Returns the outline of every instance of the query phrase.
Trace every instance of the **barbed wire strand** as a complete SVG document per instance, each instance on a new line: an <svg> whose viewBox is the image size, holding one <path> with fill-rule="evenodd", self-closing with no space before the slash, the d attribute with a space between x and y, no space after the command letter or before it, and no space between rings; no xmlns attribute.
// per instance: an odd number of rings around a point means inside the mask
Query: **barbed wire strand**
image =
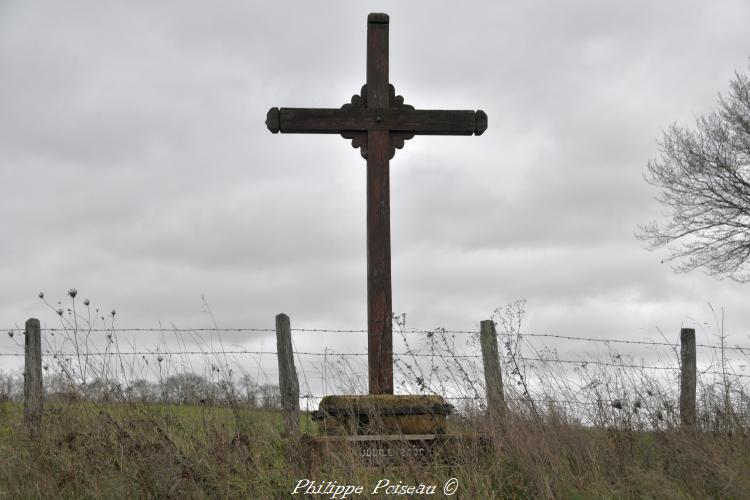
<svg viewBox="0 0 750 500"><path fill-rule="evenodd" d="M167 351L89 352L79 354L70 352L60 353L42 353L44 357L62 358L106 356L167 356L227 354L276 355L278 354L274 351L232 350L218 353L203 351ZM549 363L572 364L580 365L584 369L589 365L650 370L679 371L679 367L673 366L660 366L619 363L611 363L598 360L575 360L516 356L517 360L541 363ZM366 357L368 353L338 353L329 351L325 353L304 351L294 351L295 355L324 357L328 356L351 357ZM733 377L750 378L750 374L725 373L715 371L699 370L700 374L723 375L729 375ZM397 353L393 356L406 358L415 357L437 357L433 354L413 353ZM481 358L481 355L451 355L452 358ZM23 357L24 353L0 353L0 356L17 357Z"/></svg>
<svg viewBox="0 0 750 500"><path fill-rule="evenodd" d="M142 328L138 327L124 328L119 327L114 329L109 328L82 329L82 331L89 332L109 333L118 332L143 333L189 333L204 332L227 333L275 333L275 328ZM672 343L659 341L584 337L544 333L521 333L520 337L552 338L562 340L636 345L678 347L680 343ZM440 328L433 329L409 329L404 333L429 335L440 334L478 334L478 331L466 330L451 330ZM338 329L316 328L292 328L292 332L311 333L367 333L367 329ZM750 351L750 346L735 345L731 346L721 346L706 344L695 344L700 348L719 350L734 350L742 352ZM43 331L55 333L69 331L64 328L44 328ZM19 331L19 328L10 328L5 331ZM498 336L508 336L502 333Z"/></svg>

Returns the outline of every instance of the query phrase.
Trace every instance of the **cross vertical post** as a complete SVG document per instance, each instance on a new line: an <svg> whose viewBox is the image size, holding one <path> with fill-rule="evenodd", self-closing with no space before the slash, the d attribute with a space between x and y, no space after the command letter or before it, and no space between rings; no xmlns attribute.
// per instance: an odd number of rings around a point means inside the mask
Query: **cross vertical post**
<svg viewBox="0 0 750 500"><path fill-rule="evenodd" d="M389 165L390 141L388 128L367 131L367 272L368 294L368 374L370 394L393 394L392 326L392 295L391 272ZM367 109L386 111L389 106L388 64L389 54L388 40L389 20L386 14L370 14L368 18L367 39Z"/></svg>
<svg viewBox="0 0 750 500"><path fill-rule="evenodd" d="M371 13L367 21L367 80L359 95L353 95L350 102L338 108L271 108L266 115L266 125L272 133L297 133L338 134L351 141L352 146L360 149L361 156L367 160L366 184L367 204L368 371L369 394L393 394L392 303L390 227L389 162L397 150L416 135L481 135L487 128L487 114L480 110L421 110L405 103L403 97L396 95L394 86L389 83L389 15L380 13Z"/></svg>

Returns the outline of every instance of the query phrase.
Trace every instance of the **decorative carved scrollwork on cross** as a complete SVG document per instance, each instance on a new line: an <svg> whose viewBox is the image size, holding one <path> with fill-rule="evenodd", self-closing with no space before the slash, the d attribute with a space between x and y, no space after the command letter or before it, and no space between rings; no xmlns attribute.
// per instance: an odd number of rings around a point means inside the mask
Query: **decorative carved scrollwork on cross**
<svg viewBox="0 0 750 500"><path fill-rule="evenodd" d="M352 147L356 148L360 148L360 153L363 158L367 160L367 132L355 131L350 132L342 132L341 134L345 139L351 139ZM350 103L344 104L341 109L366 109L367 90L367 86L366 84L362 86L359 96L358 94L353 95Z"/></svg>
<svg viewBox="0 0 750 500"><path fill-rule="evenodd" d="M367 132L353 131L341 132L342 137L352 140L352 147L356 148L360 148L360 153L363 158L367 160ZM414 137L414 133L410 133L390 132L389 137L390 150L389 159L394 157L396 149L403 149L405 141ZM341 109L367 109L367 85L363 85L359 94L353 95L350 103L344 104ZM395 89L393 85L389 84L389 108L392 110L401 110L405 109L414 110L413 106L404 103L404 97L395 95Z"/></svg>
<svg viewBox="0 0 750 500"><path fill-rule="evenodd" d="M413 138L415 133L404 133L392 132L389 134L390 138L390 154L389 158L393 158L395 154L395 149L403 149L405 141ZM395 89L393 85L389 84L389 108L396 110L403 110L405 109L412 110L416 109L411 105L405 104L403 96L399 96L395 95Z"/></svg>

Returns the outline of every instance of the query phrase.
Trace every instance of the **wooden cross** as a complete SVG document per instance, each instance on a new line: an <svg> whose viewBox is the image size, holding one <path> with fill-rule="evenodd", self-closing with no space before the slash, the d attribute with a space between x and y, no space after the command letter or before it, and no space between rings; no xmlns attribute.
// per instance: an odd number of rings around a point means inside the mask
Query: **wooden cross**
<svg viewBox="0 0 750 500"><path fill-rule="evenodd" d="M361 154L367 161L367 264L368 298L368 373L370 394L393 394L392 319L389 178L389 161L405 142L416 134L437 135L480 135L487 129L487 116L483 111L463 110L456 111L436 110L418 110L404 103L403 97L397 96L388 76L389 58L389 18L387 14L373 13L368 15L367 48L367 83L362 87L361 92L340 108L271 108L267 114L266 125L272 133L318 133L339 134L352 141L352 146L360 149Z"/></svg>

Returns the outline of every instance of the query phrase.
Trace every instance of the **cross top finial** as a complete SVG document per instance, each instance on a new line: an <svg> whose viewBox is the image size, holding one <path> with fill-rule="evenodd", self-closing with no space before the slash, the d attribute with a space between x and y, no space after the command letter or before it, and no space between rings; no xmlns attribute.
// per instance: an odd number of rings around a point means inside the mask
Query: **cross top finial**
<svg viewBox="0 0 750 500"><path fill-rule="evenodd" d="M389 16L384 13L370 13L368 16L368 24L389 24Z"/></svg>

